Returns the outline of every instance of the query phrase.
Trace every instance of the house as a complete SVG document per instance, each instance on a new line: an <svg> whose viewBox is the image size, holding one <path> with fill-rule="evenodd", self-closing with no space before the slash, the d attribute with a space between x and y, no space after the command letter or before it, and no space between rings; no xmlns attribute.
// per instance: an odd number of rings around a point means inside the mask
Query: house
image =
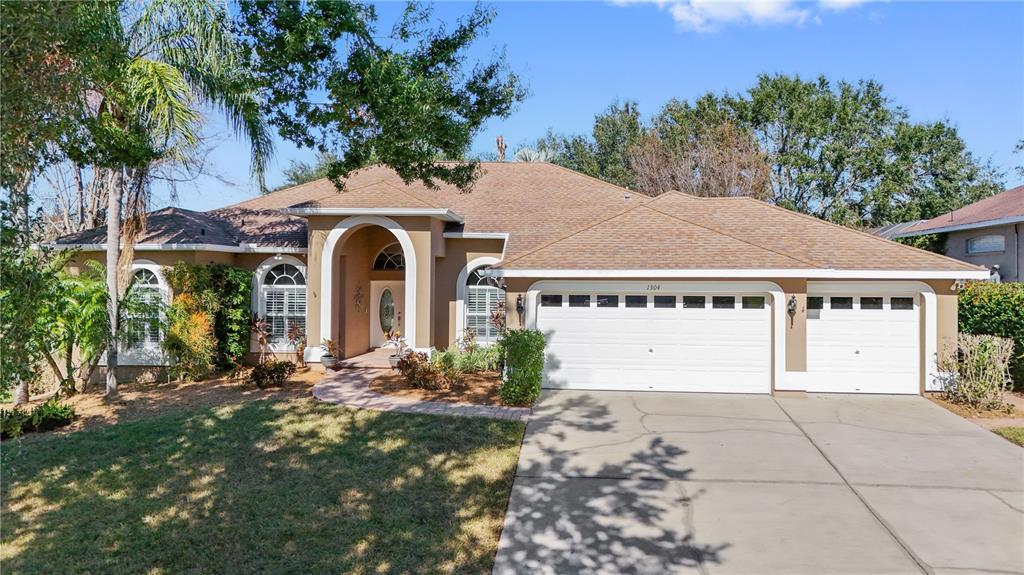
<svg viewBox="0 0 1024 575"><path fill-rule="evenodd" d="M204 213L170 207L153 213L134 253L143 288L168 296L160 269L179 260L227 263L253 270L253 311L270 319L275 353L289 352L285 335L291 324L305 325L310 343L334 337L347 358L384 344L385 331L400 330L410 346L422 350L448 347L469 327L483 343L498 338L489 316L504 302L508 326L537 328L549 334L544 385L562 388L767 393L778 390L917 394L932 384L937 349L956 340L958 281L989 277L985 269L745 198L698 198L672 192L653 199L548 163L483 163L477 183L469 194L444 184L434 191L419 183L406 184L391 170L376 166L353 173L340 193L328 180L316 181ZM82 250L75 260L102 259L103 228L60 239L60 246ZM126 353L125 362L153 363L158 356ZM323 350L310 348L306 359L317 362ZM151 333L147 345L154 350L161 334Z"/></svg>
<svg viewBox="0 0 1024 575"><path fill-rule="evenodd" d="M1024 204L1024 186L1018 186L964 207L929 220L900 224L885 231L883 237L898 238L932 234L946 234L944 253L948 256L990 269L994 278L998 275L1002 281L1024 281Z"/></svg>

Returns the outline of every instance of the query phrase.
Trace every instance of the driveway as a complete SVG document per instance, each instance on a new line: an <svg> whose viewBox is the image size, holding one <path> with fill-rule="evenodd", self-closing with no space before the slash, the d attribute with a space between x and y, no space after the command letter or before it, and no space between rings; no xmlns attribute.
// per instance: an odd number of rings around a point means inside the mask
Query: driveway
<svg viewBox="0 0 1024 575"><path fill-rule="evenodd" d="M812 395L781 398L744 395L547 391L528 424L494 570L504 573L852 573L1024 573L1024 450L919 397L852 395Z"/></svg>

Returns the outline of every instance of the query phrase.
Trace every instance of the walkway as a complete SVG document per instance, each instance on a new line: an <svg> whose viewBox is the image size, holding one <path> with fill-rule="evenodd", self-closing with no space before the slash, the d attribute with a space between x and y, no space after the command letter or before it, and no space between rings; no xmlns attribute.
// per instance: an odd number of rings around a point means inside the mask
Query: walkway
<svg viewBox="0 0 1024 575"><path fill-rule="evenodd" d="M370 382L387 372L387 368L380 366L380 360L383 356L383 365L387 366L387 355L382 355L381 350L374 350L373 352L345 360L342 365L347 367L326 374L325 379L313 387L312 394L317 400L356 408L386 411L455 416L482 417L518 421L527 421L531 412L530 408L494 406L427 401L381 394L369 389Z"/></svg>

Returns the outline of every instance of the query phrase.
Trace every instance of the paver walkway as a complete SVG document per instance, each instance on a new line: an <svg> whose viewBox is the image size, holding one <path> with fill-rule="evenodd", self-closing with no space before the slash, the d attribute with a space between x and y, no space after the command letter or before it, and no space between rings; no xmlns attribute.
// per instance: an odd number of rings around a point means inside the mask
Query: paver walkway
<svg viewBox="0 0 1024 575"><path fill-rule="evenodd" d="M323 380L314 386L312 392L314 397L321 401L358 408L387 411L457 416L482 417L510 420L526 421L532 411L528 408L461 404L445 402L422 401L410 398L385 395L370 390L369 385L374 379L386 373L387 369L375 368L347 368L334 372L329 372Z"/></svg>

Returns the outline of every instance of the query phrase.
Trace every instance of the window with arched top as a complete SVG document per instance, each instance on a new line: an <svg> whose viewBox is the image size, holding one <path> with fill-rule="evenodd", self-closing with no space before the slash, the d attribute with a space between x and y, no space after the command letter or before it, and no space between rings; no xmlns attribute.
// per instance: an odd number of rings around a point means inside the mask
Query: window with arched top
<svg viewBox="0 0 1024 575"><path fill-rule="evenodd" d="M493 314L498 311L499 304L505 301L505 292L502 288L498 287L493 279L486 276L482 273L490 266L485 266L476 269L468 275L466 284L465 305L465 327L475 331L477 342L488 343L496 341L498 337L498 329L491 320Z"/></svg>
<svg viewBox="0 0 1024 575"><path fill-rule="evenodd" d="M130 288L130 299L128 306L126 333L126 345L128 350L149 349L159 349L162 339L161 324L164 300L164 292L159 278L154 271L147 268L141 268L134 271Z"/></svg>
<svg viewBox="0 0 1024 575"><path fill-rule="evenodd" d="M397 243L393 243L380 251L374 261L372 269L376 271L396 271L405 269L405 262L402 247Z"/></svg>
<svg viewBox="0 0 1024 575"><path fill-rule="evenodd" d="M295 326L304 331L306 314L306 279L302 271L293 264L283 263L273 267L266 272L261 285L262 297L264 304L263 314L266 318L270 335L270 344L287 344L289 331Z"/></svg>

